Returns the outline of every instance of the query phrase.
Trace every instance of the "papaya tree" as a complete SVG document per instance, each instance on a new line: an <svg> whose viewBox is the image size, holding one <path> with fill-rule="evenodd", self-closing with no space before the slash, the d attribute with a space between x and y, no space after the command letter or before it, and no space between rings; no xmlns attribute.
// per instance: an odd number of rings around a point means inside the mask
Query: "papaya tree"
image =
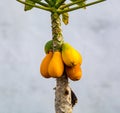
<svg viewBox="0 0 120 113"><path fill-rule="evenodd" d="M72 113L73 108L74 106L77 102L77 98L75 94L70 87L69 82L69 78L72 80L77 81L75 80L80 80L82 73L81 68L80 66L82 62L82 58L80 53L76 50L69 44L64 42L61 26L61 22L63 22L66 26L69 22L69 12L77 10L82 8L86 9L86 7L105 1L106 0L99 0L91 2L89 2L85 0L27 0L21 1L23 0L16 0L19 2L25 5L24 10L25 11L31 10L32 8L36 8L44 10L50 12L51 18L52 39L46 43L45 48L46 55L41 64L40 70L43 77L44 76L46 78L52 78L50 77L56 78L56 87L54 88L55 90L55 112L58 113ZM76 69L77 71L77 73L73 73L75 72Z"/></svg>

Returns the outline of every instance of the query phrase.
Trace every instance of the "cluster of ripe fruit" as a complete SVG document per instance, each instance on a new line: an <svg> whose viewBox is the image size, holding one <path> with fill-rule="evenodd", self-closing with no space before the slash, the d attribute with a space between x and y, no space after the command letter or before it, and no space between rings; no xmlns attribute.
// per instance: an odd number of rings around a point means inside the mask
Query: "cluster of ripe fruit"
<svg viewBox="0 0 120 113"><path fill-rule="evenodd" d="M43 59L40 66L40 72L43 77L48 78L52 77L55 78L61 77L65 71L66 74L71 80L76 81L81 79L82 75L81 65L82 63L82 57L80 53L69 44L67 43L63 43L61 47L61 51L54 51L53 53L52 49L53 51L53 46L52 46L53 44L51 39L50 41L48 41L45 45L45 51L46 55Z"/></svg>

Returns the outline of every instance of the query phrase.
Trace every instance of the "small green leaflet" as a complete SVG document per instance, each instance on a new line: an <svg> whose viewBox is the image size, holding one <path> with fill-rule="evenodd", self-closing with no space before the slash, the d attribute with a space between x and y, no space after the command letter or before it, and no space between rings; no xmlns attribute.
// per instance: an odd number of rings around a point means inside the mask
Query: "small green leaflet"
<svg viewBox="0 0 120 113"><path fill-rule="evenodd" d="M31 10L33 7L29 5L25 5L24 10L25 11ZM25 0L26 3L31 3L29 4L35 5L35 1L37 0Z"/></svg>

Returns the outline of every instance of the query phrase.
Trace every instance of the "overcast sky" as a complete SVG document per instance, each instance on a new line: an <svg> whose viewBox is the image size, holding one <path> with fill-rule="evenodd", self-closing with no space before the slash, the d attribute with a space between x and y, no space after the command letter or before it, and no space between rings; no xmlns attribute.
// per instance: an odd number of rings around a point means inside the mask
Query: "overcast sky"
<svg viewBox="0 0 120 113"><path fill-rule="evenodd" d="M5 0L0 3L0 113L54 113L54 88L56 84L55 79L46 79L42 78L39 72L39 66L41 61L45 55L44 50L44 44L52 38L51 31L51 26L50 15L48 12L36 9L26 12L23 11L23 5L15 1L11 0ZM78 102L74 108L73 113L120 113L120 5L120 0L107 0L106 2L89 7L85 10L83 9L75 11L70 13L70 18L69 25L65 26L63 23L62 25L64 40L69 43L73 46L79 51L80 51L83 57L83 62L82 66L83 74L83 78L79 81L76 82L70 81L70 85L76 94L78 98Z"/></svg>

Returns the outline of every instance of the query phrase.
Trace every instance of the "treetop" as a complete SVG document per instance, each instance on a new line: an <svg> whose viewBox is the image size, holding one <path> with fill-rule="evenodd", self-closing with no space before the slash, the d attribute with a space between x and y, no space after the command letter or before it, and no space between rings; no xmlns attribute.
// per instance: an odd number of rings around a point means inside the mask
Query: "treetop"
<svg viewBox="0 0 120 113"><path fill-rule="evenodd" d="M25 4L24 10L26 11L30 10L35 7L36 8L42 9L53 13L56 12L60 14L67 12L73 11L81 8L85 8L92 5L105 1L107 0L98 0L91 2L87 2L87 0L23 0L25 1L21 0L16 0L19 2L23 4Z"/></svg>

